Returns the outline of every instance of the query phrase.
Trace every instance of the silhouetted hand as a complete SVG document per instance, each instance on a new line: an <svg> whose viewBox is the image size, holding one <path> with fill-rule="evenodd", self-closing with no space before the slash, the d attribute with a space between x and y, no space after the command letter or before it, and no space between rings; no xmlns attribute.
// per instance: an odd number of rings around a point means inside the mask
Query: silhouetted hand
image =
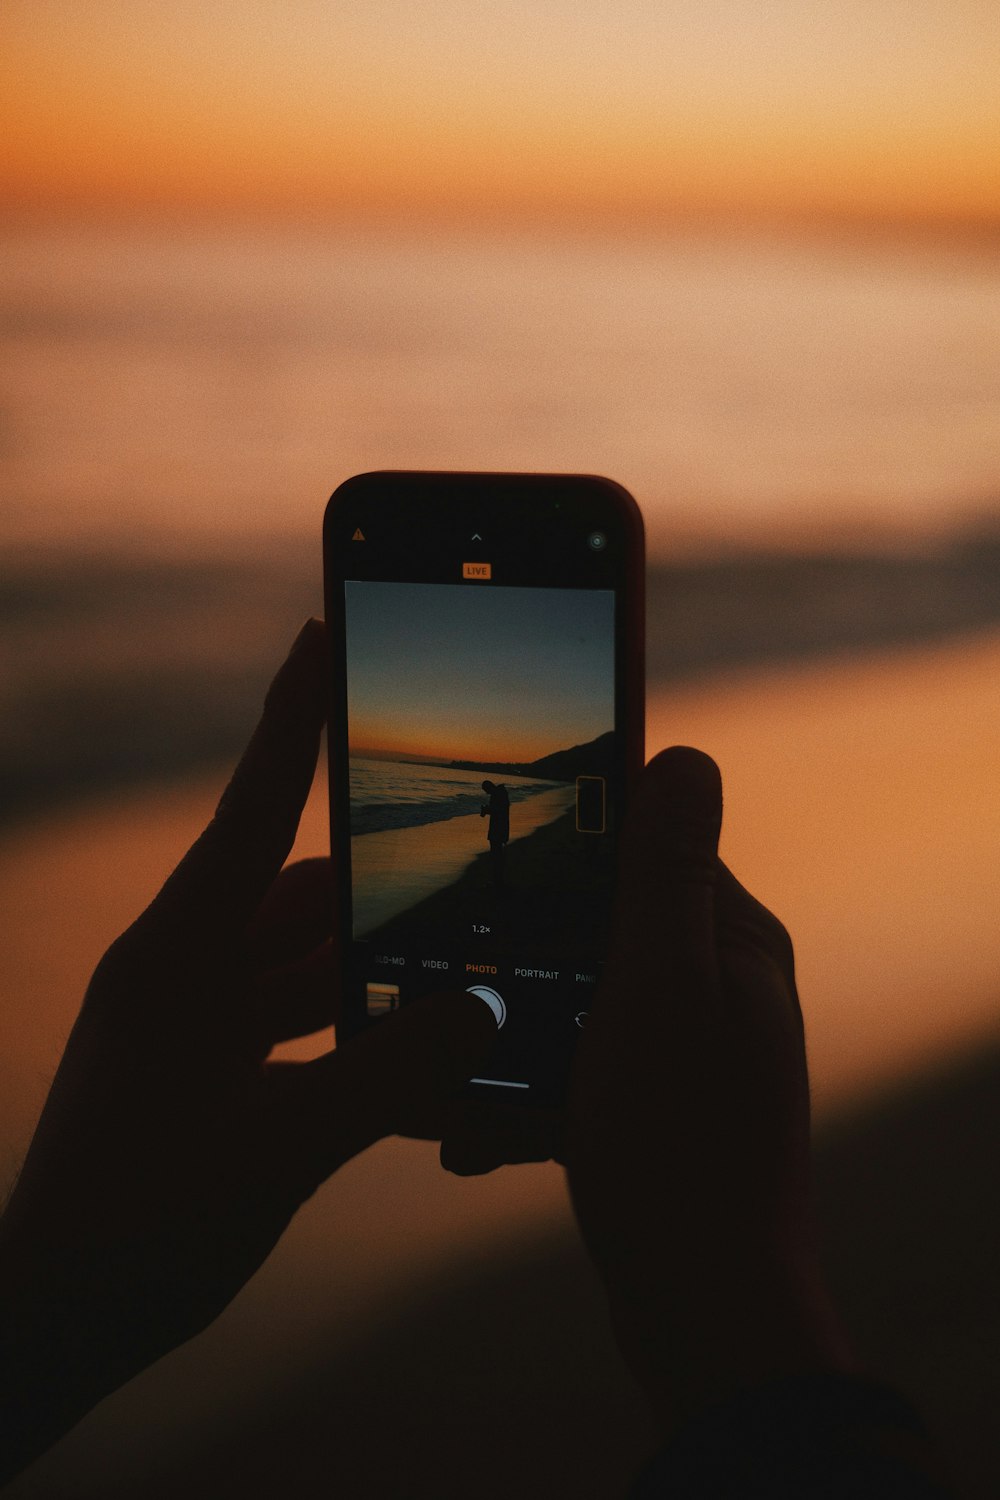
<svg viewBox="0 0 1000 1500"><path fill-rule="evenodd" d="M210 1323L264 1261L302 1201L337 1167L380 1137L395 1132L429 1134L444 1099L476 1069L496 1035L491 1012L458 993L421 1001L334 1053L298 1066L266 1061L275 1041L315 1030L332 1020L335 1000L330 934L329 862L309 861L282 871L312 779L324 713L327 652L324 626L314 620L305 627L269 691L262 719L213 820L149 907L105 955L94 975L0 1230L1 1385L11 1380L0 1478L17 1470L108 1392Z"/></svg>
<svg viewBox="0 0 1000 1500"><path fill-rule="evenodd" d="M809 1202L809 1100L804 1044L790 939L779 921L747 892L717 858L723 801L718 768L699 751L676 747L657 756L643 774L623 832L613 948L575 1062L567 1124L567 1164L572 1198L584 1238L606 1284L620 1347L665 1428L716 1399L771 1377L849 1368L849 1360L818 1269Z"/></svg>

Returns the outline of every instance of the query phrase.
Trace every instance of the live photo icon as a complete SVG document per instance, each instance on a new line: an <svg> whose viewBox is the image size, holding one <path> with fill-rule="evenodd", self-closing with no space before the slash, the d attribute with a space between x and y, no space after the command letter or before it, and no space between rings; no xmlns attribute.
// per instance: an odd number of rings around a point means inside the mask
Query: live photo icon
<svg viewBox="0 0 1000 1500"><path fill-rule="evenodd" d="M491 579L491 564L484 562L463 562L462 569L462 575L464 579L487 580Z"/></svg>

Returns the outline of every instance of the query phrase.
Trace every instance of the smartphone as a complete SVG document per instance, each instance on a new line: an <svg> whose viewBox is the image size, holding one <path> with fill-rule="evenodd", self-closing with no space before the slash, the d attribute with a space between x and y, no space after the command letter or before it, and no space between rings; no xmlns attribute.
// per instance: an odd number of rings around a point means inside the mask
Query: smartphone
<svg viewBox="0 0 1000 1500"><path fill-rule="evenodd" d="M629 493L608 479L577 475L375 472L350 478L331 496L324 523L326 613L333 649L329 738L331 834L336 880L336 946L343 969L339 1035L355 1035L432 989L459 988L491 1006L499 1024L494 1051L467 1087L471 1096L554 1107L564 1099L573 1052L589 1011L608 945L618 836L630 788L644 760L644 539L640 511Z"/></svg>

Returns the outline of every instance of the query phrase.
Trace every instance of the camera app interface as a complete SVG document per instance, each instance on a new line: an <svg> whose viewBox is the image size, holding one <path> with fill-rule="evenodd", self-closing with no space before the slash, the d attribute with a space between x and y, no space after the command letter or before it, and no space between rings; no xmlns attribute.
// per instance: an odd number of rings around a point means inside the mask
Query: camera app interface
<svg viewBox="0 0 1000 1500"><path fill-rule="evenodd" d="M538 1097L559 1085L580 1028L585 1024L607 932L614 862L615 785L615 595L612 589L499 586L472 576L452 583L351 580L344 582L350 785L350 843L354 969L368 1019L376 1019L434 987L473 990L494 1010L499 1025L497 1046L477 1086Z"/></svg>

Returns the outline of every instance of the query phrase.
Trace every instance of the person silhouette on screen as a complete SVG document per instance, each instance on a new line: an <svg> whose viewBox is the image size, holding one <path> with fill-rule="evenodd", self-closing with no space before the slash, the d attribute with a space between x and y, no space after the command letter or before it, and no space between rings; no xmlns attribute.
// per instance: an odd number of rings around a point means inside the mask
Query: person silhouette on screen
<svg viewBox="0 0 1000 1500"><path fill-rule="evenodd" d="M487 836L490 847L490 862L494 887L501 890L504 885L504 871L505 849L509 839L509 796L505 786L485 779L481 784L490 801L481 807L480 815L489 817Z"/></svg>

